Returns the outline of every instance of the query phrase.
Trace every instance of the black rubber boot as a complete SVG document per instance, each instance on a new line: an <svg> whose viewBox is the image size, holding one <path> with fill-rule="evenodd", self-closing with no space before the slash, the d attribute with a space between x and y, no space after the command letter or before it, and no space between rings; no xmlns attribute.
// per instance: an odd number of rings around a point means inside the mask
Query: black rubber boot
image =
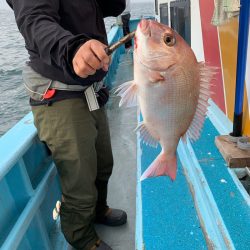
<svg viewBox="0 0 250 250"><path fill-rule="evenodd" d="M110 208L105 216L101 217L97 217L95 222L99 224L103 224L107 226L120 226L126 223L127 221L127 215L125 211L118 209L113 209Z"/></svg>

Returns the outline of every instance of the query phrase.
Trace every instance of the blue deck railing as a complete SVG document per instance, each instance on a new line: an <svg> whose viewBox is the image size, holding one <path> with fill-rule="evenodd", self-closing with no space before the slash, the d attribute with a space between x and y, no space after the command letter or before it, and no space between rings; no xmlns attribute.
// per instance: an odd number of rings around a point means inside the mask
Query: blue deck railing
<svg viewBox="0 0 250 250"><path fill-rule="evenodd" d="M109 86L110 89L112 89L112 87L110 84L112 83L119 61L120 55L123 54L124 54L125 50L124 46L121 46L121 47L113 52L112 57L112 63L109 68L109 71L105 78L105 84ZM123 35L122 27L116 26L114 27L113 27L109 33L108 38L108 42L109 44L113 44L114 42L119 40ZM140 19L134 19L130 21L130 27L131 31L135 30Z"/></svg>
<svg viewBox="0 0 250 250"><path fill-rule="evenodd" d="M165 250L215 249L222 250L234 249L241 250L245 250L250 243L250 197L238 179L233 170L229 169L214 142L216 136L220 134L228 134L232 128L232 124L213 102L210 100L210 107L203 131L199 140L194 143L190 143L187 139L187 144L180 141L178 148L178 168L176 181L172 182L169 177L163 177L151 178L140 182L140 176L161 151L160 147L155 149L143 144L138 136L137 157L138 176L137 191L137 211L136 234L136 249Z"/></svg>
<svg viewBox="0 0 250 250"><path fill-rule="evenodd" d="M52 221L51 212L56 201L59 197L60 193L55 167L45 145L39 141L36 135L36 130L33 125L32 115L30 113L0 139L0 243L1 249L31 249L34 244L40 249L51 249L51 245L48 233L51 229L54 222Z"/></svg>
<svg viewBox="0 0 250 250"><path fill-rule="evenodd" d="M56 202L60 197L60 189L55 166L45 145L38 139L36 130L33 124L33 118L31 113L26 116L15 126L0 138L0 250L13 250L17 249L24 250L30 249L43 250L47 250L54 249L53 235L55 223L52 218L52 212ZM124 52L124 48L120 47L112 56L112 62L108 73L105 82L109 84L116 71L119 61L120 54ZM123 35L121 27L114 26L108 34L108 39L109 43L115 42Z"/></svg>

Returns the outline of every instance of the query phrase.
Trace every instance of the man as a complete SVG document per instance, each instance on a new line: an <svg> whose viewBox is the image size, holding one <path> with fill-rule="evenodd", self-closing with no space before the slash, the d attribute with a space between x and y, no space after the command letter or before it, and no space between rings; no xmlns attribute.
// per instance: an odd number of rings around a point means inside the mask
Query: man
<svg viewBox="0 0 250 250"><path fill-rule="evenodd" d="M105 111L103 107L108 98L108 92L102 81L108 69L109 59L104 50L107 44L107 38L103 18L107 16L117 16L125 9L125 0L76 0L72 1L64 0L41 0L37 1L25 0L6 0L13 9L18 27L25 40L25 44L30 56L30 60L24 69L23 73L25 85L31 97L30 102L39 138L46 143L51 152L59 174L63 197L60 215L62 231L66 239L74 248L86 250L93 249L112 249L98 238L94 228L94 222L101 223L111 226L117 226L126 223L127 216L124 211L116 209L110 209L107 204L107 189L108 181L112 171L113 162L108 124ZM97 96L98 103L94 102Z"/></svg>

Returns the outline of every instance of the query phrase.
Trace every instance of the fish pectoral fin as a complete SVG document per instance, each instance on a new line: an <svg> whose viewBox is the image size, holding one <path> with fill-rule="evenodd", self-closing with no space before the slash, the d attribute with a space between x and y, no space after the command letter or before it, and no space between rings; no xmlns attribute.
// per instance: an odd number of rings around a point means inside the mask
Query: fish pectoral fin
<svg viewBox="0 0 250 250"><path fill-rule="evenodd" d="M156 148L158 144L158 141L154 138L152 136L146 127L144 123L145 122L141 122L141 124L140 122L135 130L135 132L140 132L140 136L144 144L145 143L147 145L152 146L150 147L154 147Z"/></svg>
<svg viewBox="0 0 250 250"><path fill-rule="evenodd" d="M195 141L199 139L200 135L204 122L207 111L208 105L208 101L212 93L211 90L211 82L213 78L217 71L217 67L211 67L204 64L206 63L200 62L198 65L200 85L198 103L194 117L186 133L187 135L191 140L191 141Z"/></svg>
<svg viewBox="0 0 250 250"><path fill-rule="evenodd" d="M140 179L142 181L145 179L152 177L163 176L168 176L172 179L170 180L174 180L176 179L176 175L177 165L176 155L174 155L171 157L167 157L164 152L161 152L158 156L151 164L143 174Z"/></svg>
<svg viewBox="0 0 250 250"><path fill-rule="evenodd" d="M165 79L163 75L162 76L161 72L155 71L150 71L149 74L149 78L150 82L154 83L156 82L163 81Z"/></svg>
<svg viewBox="0 0 250 250"><path fill-rule="evenodd" d="M122 106L129 107L133 107L138 105L137 102L137 86L133 81L129 81L122 84L116 89L114 93L121 97L121 99L119 104L120 108Z"/></svg>

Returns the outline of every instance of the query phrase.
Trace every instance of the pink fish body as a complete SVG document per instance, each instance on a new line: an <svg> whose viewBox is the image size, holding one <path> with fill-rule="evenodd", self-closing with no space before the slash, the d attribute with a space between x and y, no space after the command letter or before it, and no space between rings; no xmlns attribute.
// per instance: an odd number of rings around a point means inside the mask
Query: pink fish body
<svg viewBox="0 0 250 250"><path fill-rule="evenodd" d="M150 177L168 175L173 181L176 177L176 154L177 146L181 137L185 139L187 135L192 140L198 139L202 128L207 109L207 104L210 94L210 82L215 70L208 67L203 63L198 63L192 50L182 37L173 30L167 26L151 20L142 20L138 26L135 37L134 62L134 81L125 83L118 88L117 92L122 97L120 105L130 106L138 103L143 117L143 122L139 124L136 130L140 132L141 139L147 144L156 147L159 142L163 150L142 175L141 180Z"/></svg>

